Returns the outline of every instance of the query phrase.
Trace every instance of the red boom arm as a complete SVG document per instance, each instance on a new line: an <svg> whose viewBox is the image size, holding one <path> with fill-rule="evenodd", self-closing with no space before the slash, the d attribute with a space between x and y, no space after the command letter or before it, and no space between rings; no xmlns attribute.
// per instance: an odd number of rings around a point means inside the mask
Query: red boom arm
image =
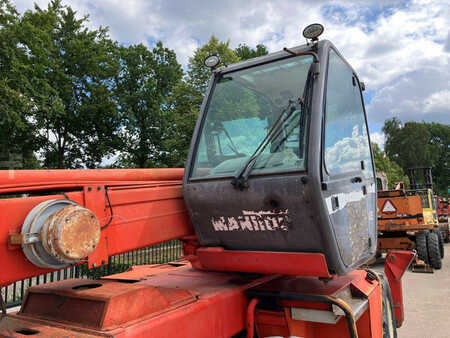
<svg viewBox="0 0 450 338"><path fill-rule="evenodd" d="M22 225L27 215L35 206L44 201L54 199L69 199L91 210L99 220L102 227L99 244L87 259L90 266L100 265L108 261L109 256L193 234L193 229L182 196L182 184L183 169L147 169L113 170L19 170L0 171L0 265L2 269L0 276L0 286L6 285L12 282L49 272L54 270L37 267L27 260L20 246L11 244L11 235L20 233Z"/></svg>

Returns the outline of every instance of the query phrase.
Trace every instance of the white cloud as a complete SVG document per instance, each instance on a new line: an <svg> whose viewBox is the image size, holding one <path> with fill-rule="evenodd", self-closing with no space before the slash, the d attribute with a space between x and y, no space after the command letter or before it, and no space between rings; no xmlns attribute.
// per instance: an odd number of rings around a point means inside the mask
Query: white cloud
<svg viewBox="0 0 450 338"><path fill-rule="evenodd" d="M404 121L411 120L419 120L432 121L450 124L450 97L449 93L450 76L449 72L443 72L438 68L430 65L404 74L393 79L383 87L376 92L368 108L369 116L373 122L383 122L385 118L397 117Z"/></svg>
<svg viewBox="0 0 450 338"><path fill-rule="evenodd" d="M450 101L450 89L447 89L436 92L430 95L424 102L424 113L440 111L449 113L448 112Z"/></svg>
<svg viewBox="0 0 450 338"><path fill-rule="evenodd" d="M375 143L382 149L384 149L385 140L385 136L384 133L380 132L375 132L370 134L370 139L372 144Z"/></svg>
<svg viewBox="0 0 450 338"><path fill-rule="evenodd" d="M387 118L395 116L403 120L434 121L450 123L449 99L448 90L450 86L450 7L447 0L375 1L320 1L306 0L266 1L248 0L213 1L197 0L186 1L142 0L101 0L74 0L65 2L81 14L90 14L91 26L109 26L112 38L124 43L143 43L149 46L155 41L162 40L166 46L176 51L179 62L185 65L195 49L207 41L212 33L222 40L230 40L231 47L236 47L240 42L253 46L262 42L273 52L285 47L302 44L301 28L312 22L322 22L325 27L324 38L330 39L354 67L373 95L372 101L368 106L369 122L381 123ZM29 0L16 0L17 7L22 11L33 6ZM42 8L49 0L36 0Z"/></svg>

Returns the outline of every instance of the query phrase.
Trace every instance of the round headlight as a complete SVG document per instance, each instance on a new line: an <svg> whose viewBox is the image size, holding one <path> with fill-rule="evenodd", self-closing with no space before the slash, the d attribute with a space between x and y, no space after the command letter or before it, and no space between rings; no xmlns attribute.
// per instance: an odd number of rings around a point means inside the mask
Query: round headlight
<svg viewBox="0 0 450 338"><path fill-rule="evenodd" d="M303 36L308 39L312 39L314 40L316 39L323 33L324 29L323 25L322 25L318 23L313 23L315 24L308 25L303 31Z"/></svg>
<svg viewBox="0 0 450 338"><path fill-rule="evenodd" d="M208 68L213 68L217 67L217 66L220 62L220 57L217 55L211 55L207 57L204 62L205 66L210 67Z"/></svg>

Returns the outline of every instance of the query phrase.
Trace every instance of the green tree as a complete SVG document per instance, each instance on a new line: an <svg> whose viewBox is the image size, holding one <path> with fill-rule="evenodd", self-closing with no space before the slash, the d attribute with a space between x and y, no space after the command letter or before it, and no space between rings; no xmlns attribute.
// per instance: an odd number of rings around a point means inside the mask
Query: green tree
<svg viewBox="0 0 450 338"><path fill-rule="evenodd" d="M258 44L255 49L250 48L249 46L244 43L245 44L239 44L239 46L234 50L236 54L239 58L241 60L245 60L253 58L260 56L267 55L268 53L268 49L262 44Z"/></svg>
<svg viewBox="0 0 450 338"><path fill-rule="evenodd" d="M113 55L117 45L111 41L105 28L91 30L87 28L88 17L77 19L76 14L70 7L62 5L59 0L55 0L49 3L47 9L42 9L35 5L34 11L26 11L19 20L16 33L20 44L26 51L28 67L23 70L23 75L27 77L31 85L28 95L33 103L33 114L32 119L36 124L36 130L40 133L35 139L41 146L41 153L45 167L70 168L85 166L93 167L99 164L104 156L114 151L118 141L116 133L120 125L111 89L113 75L117 72L118 64Z"/></svg>
<svg viewBox="0 0 450 338"><path fill-rule="evenodd" d="M375 166L375 170L378 172L384 172L386 175L388 180L389 188L392 189L394 188L396 183L403 182L407 185L410 183L402 168L395 162L390 159L383 150L379 148L379 147L376 143L372 143L372 149L374 158Z"/></svg>
<svg viewBox="0 0 450 338"><path fill-rule="evenodd" d="M187 157L191 139L202 101L212 74L211 69L204 65L204 60L210 55L218 55L221 59L221 65L228 65L251 58L268 54L267 48L261 44L256 46L256 49L252 49L245 44L241 44L234 50L229 47L229 41L223 42L212 36L208 42L196 50L193 55L189 60L187 76L174 88L173 95L168 99L171 116L170 132L172 136L165 140L165 145L169 154L167 165L174 166L184 166ZM240 97L242 100L243 90L239 90L231 97L225 97L219 98L229 104L233 104L237 107L236 112L244 108L246 104L245 100L240 101L235 98ZM246 98L250 99L254 99L252 93L247 93ZM231 94L232 90L225 93Z"/></svg>
<svg viewBox="0 0 450 338"><path fill-rule="evenodd" d="M430 123L429 125L431 137L430 142L437 154L432 170L434 178L435 191L442 196L448 196L448 191L450 179L450 126L437 123Z"/></svg>
<svg viewBox="0 0 450 338"><path fill-rule="evenodd" d="M449 178L448 168L449 158L450 136L450 126L436 123L416 122L407 122L403 125L398 119L395 118L385 121L383 131L386 136L386 141L385 150L388 157L398 163L406 173L408 168L419 167L432 167L432 171L434 182L434 190L441 194L446 194Z"/></svg>
<svg viewBox="0 0 450 338"><path fill-rule="evenodd" d="M202 95L204 95L208 85L209 80L212 74L211 69L204 65L204 60L210 55L219 55L221 60L221 65L229 65L240 61L240 60L236 53L229 46L229 41L225 42L219 41L216 37L212 36L208 43L197 49L189 60L188 67L188 73L187 82L195 88Z"/></svg>
<svg viewBox="0 0 450 338"><path fill-rule="evenodd" d="M168 165L173 166L184 166L189 149L190 142L195 125L208 84L210 78L212 74L211 69L204 65L205 58L210 55L219 55L223 65L227 65L238 62L240 59L236 54L229 46L229 41L225 42L219 41L216 37L212 36L208 43L197 49L189 60L187 75L176 85L172 94L168 101L170 114L170 136L164 142L168 155Z"/></svg>
<svg viewBox="0 0 450 338"><path fill-rule="evenodd" d="M195 88L186 81L181 81L175 86L171 96L168 100L168 104L171 121L168 132L170 136L164 142L164 146L168 153L167 164L170 167L184 167L188 155L190 143L199 111L200 106L203 98Z"/></svg>
<svg viewBox="0 0 450 338"><path fill-rule="evenodd" d="M180 80L182 75L182 69L176 60L175 52L164 47L159 41L155 48L151 51L141 44L120 48L120 70L115 80L117 101L122 118L123 124L121 135L123 142L119 162L124 166L141 167L158 167L167 166L167 159L170 155L170 151L165 151L165 141L169 136L172 121L171 112L167 109L168 103L167 98L172 94L173 88ZM175 147L172 151L177 151Z"/></svg>
<svg viewBox="0 0 450 338"><path fill-rule="evenodd" d="M33 107L33 103L29 94L31 85L29 79L24 75L24 71L29 67L27 64L27 48L19 42L17 31L19 19L19 14L8 0L0 0L0 7L0 127L0 167L4 169L23 168L34 168L38 166L36 159L33 152L38 149L38 144L35 140L35 124L32 118Z"/></svg>

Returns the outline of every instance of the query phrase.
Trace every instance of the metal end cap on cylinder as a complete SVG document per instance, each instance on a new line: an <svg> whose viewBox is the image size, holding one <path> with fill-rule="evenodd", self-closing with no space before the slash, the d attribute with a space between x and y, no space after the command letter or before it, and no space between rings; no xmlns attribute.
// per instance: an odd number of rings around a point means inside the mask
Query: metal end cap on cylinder
<svg viewBox="0 0 450 338"><path fill-rule="evenodd" d="M60 269L79 262L95 250L100 240L100 234L101 230L99 221L93 212L70 200L63 199L59 200L48 200L40 203L33 208L26 217L22 226L21 233L22 237L31 239L22 243L22 249L25 255L30 262L39 267L45 268Z"/></svg>
<svg viewBox="0 0 450 338"><path fill-rule="evenodd" d="M71 205L65 207L51 215L44 224L41 233L41 238L44 249L52 256L61 262L72 263L80 260L88 256L96 247L100 239L100 225L98 220L94 214L89 210L78 205Z"/></svg>

